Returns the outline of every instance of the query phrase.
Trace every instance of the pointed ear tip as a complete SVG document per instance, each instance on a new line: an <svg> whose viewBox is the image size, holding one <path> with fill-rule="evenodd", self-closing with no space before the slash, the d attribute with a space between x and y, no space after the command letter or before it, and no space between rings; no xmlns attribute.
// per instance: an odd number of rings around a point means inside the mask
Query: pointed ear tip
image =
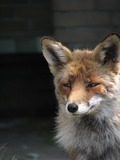
<svg viewBox="0 0 120 160"><path fill-rule="evenodd" d="M120 35L116 33L113 33L108 36L109 38L109 36L112 37L119 38L120 40Z"/></svg>
<svg viewBox="0 0 120 160"><path fill-rule="evenodd" d="M101 42L103 43L105 41L109 41L110 40L114 41L114 40L116 41L120 41L120 35L116 33L114 33L107 35Z"/></svg>
<svg viewBox="0 0 120 160"><path fill-rule="evenodd" d="M40 42L41 46L45 45L51 42L55 41L52 37L46 36L45 36L41 38Z"/></svg>

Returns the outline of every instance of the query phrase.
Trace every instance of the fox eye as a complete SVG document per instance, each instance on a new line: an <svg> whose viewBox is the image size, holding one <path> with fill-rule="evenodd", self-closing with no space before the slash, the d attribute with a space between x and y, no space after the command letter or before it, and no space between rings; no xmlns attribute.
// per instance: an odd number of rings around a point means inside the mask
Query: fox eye
<svg viewBox="0 0 120 160"><path fill-rule="evenodd" d="M71 84L70 83L66 83L62 85L67 88L71 88Z"/></svg>
<svg viewBox="0 0 120 160"><path fill-rule="evenodd" d="M101 83L97 83L91 82L86 85L87 88L91 88L96 86L100 84Z"/></svg>

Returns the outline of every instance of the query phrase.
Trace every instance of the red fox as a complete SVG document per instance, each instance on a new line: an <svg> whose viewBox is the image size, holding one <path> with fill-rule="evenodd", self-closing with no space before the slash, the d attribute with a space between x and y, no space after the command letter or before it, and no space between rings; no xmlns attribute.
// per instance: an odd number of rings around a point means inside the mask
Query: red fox
<svg viewBox="0 0 120 160"><path fill-rule="evenodd" d="M71 160L120 160L120 39L119 35L115 34L111 34L102 41L92 50L79 50L79 49L72 51L60 43L49 37L43 37L41 43L43 54L49 65L50 70L54 77L55 91L59 106L56 121L57 134L56 137L58 141L64 148L67 152Z"/></svg>

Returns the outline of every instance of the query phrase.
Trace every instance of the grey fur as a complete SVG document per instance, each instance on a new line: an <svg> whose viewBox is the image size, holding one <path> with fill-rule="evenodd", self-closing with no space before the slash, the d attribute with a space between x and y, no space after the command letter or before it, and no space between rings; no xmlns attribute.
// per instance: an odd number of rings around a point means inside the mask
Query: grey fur
<svg viewBox="0 0 120 160"><path fill-rule="evenodd" d="M63 145L66 150L70 147L71 149L72 147L73 151L77 152L77 158L74 160L120 160L120 119L119 115L120 113L120 109L118 105L116 103L117 99L110 101L109 106L107 105L107 107L111 108L111 112L107 113L106 115L105 110L99 115L93 115L73 116L67 115L60 109L59 108L59 113L57 119L57 134L56 138L57 138L59 143ZM119 96L119 93L116 92L116 96ZM105 108L106 104L102 104L100 105L104 105ZM62 107L63 109L63 106L59 107L61 108ZM107 109L106 110L106 112L108 112Z"/></svg>

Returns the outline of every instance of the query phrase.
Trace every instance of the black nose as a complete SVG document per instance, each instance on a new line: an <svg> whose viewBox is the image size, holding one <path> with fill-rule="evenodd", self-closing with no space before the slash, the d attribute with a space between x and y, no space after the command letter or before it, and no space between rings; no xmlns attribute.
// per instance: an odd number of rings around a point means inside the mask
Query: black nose
<svg viewBox="0 0 120 160"><path fill-rule="evenodd" d="M69 112L74 113L78 110L78 105L74 104L76 103L72 103L67 106Z"/></svg>

